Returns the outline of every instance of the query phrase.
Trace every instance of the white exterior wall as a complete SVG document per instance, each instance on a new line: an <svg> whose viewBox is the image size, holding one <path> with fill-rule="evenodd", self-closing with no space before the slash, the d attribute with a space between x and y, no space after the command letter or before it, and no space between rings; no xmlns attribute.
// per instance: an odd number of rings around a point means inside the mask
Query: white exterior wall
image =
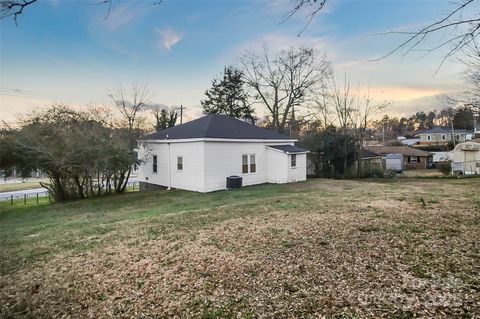
<svg viewBox="0 0 480 319"><path fill-rule="evenodd" d="M282 142L278 143L258 142L219 142L207 141L205 144L205 191L212 191L226 189L226 177L233 175L237 175L242 177L244 186L264 183L268 182L268 172L269 166L272 162L268 161L267 154L267 149L266 145L271 145L294 144ZM256 162L256 172L252 173L242 174L242 154L255 154Z"/></svg>
<svg viewBox="0 0 480 319"><path fill-rule="evenodd" d="M275 149L267 148L266 154L267 154L268 169L267 174L267 182L272 183L287 183L288 179L288 156L283 152Z"/></svg>
<svg viewBox="0 0 480 319"><path fill-rule="evenodd" d="M306 154L296 154L296 167L291 167L291 155L286 156L287 158L288 175L288 179L287 182L294 182L305 181L306 179L306 171L307 167L306 158Z"/></svg>
<svg viewBox="0 0 480 319"><path fill-rule="evenodd" d="M142 162L139 167L138 174L139 181L169 187L201 192L207 192L225 189L227 176L237 175L242 177L244 186L266 183L282 183L302 181L306 180L306 154L297 154L297 168L290 168L290 156L280 151L268 148L267 145L276 145L295 144L290 141L276 142L224 141L190 141L188 142L170 142L170 151L167 143L160 143L150 142L146 143L147 147L139 147L139 158ZM256 164L256 173L242 174L242 158L244 154L248 155L255 154ZM183 156L183 171L177 171L177 156ZM157 155L157 173L153 173L153 155ZM169 158L171 163L169 168Z"/></svg>
<svg viewBox="0 0 480 319"><path fill-rule="evenodd" d="M469 142L462 143L457 145L454 150L453 153L454 170L457 169L464 171L467 174L480 174L480 167L476 166L480 164L480 143L473 142L469 141ZM477 150L462 150L466 145L470 145ZM464 161L468 161L467 163ZM475 163L471 161L477 162Z"/></svg>
<svg viewBox="0 0 480 319"><path fill-rule="evenodd" d="M148 143L148 149L142 148L139 149L139 158L143 161L140 166L139 171L139 180L141 181L163 186L201 192L205 192L204 155L204 141L197 142L177 143L170 143L170 152L169 145L165 143ZM178 172L177 168L177 156L183 156L183 170ZM157 173L153 173L153 155L157 155ZM169 165L169 153L170 155L170 168Z"/></svg>

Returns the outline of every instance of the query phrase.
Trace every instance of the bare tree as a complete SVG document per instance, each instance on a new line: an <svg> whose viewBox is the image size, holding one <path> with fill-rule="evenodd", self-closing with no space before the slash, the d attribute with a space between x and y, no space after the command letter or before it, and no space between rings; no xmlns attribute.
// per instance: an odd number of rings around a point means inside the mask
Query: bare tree
<svg viewBox="0 0 480 319"><path fill-rule="evenodd" d="M110 94L109 95L113 101L114 105L120 113L125 123L130 130L137 129L140 121L139 118L140 113L147 108L152 95L146 86L133 85L127 97L128 92L127 92L121 87L117 88L115 92Z"/></svg>
<svg viewBox="0 0 480 319"><path fill-rule="evenodd" d="M449 58L459 53L473 42L480 33L480 25L479 4L480 0L459 0L452 5L452 9L447 13L433 22L426 25L418 30L410 31L391 31L380 34L394 34L405 35L408 37L396 47L375 61L383 59L393 54L401 52L405 55L413 51L422 51L426 54L448 46L448 50L438 68ZM308 21L300 33L299 36L315 17L319 14L326 4L327 0L291 0L294 4L293 8L284 17L283 22L300 12L305 12L308 18ZM428 41L436 35L441 35L441 40L430 46L427 46Z"/></svg>
<svg viewBox="0 0 480 319"><path fill-rule="evenodd" d="M252 95L257 103L263 104L268 111L271 118L272 127L279 131L284 131L288 120L295 120L295 112L307 102L313 100L314 92L329 75L331 71L330 63L326 60L325 56L318 56L316 51L312 49L300 48L291 48L284 50L277 55L273 55L265 48L261 55L251 52L244 55L240 60L244 77L245 84L253 91Z"/></svg>
<svg viewBox="0 0 480 319"><path fill-rule="evenodd" d="M17 23L17 17L23 13L24 8L29 7L39 0L0 0L0 19L13 16L13 19L16 25ZM93 0L89 3L100 5L107 5L107 11L106 18L108 18L113 5L114 0ZM150 0L153 5L157 5L161 4L164 0Z"/></svg>
<svg viewBox="0 0 480 319"><path fill-rule="evenodd" d="M115 93L110 94L111 97L115 106L122 116L122 123L125 128L119 131L119 134L128 142L130 150L130 156L135 157L134 150L137 146L137 141L142 137L143 133L141 127L145 120L140 113L146 109L151 98L151 94L148 88L145 86L133 85L130 94L127 98L126 92L120 86ZM121 171L116 171L113 177L117 192L123 192L126 188L132 169L132 164Z"/></svg>
<svg viewBox="0 0 480 319"><path fill-rule="evenodd" d="M350 136L354 142L355 150L356 176L360 177L362 171L361 162L363 150L363 146L366 136L367 129L373 116L377 114L389 104L387 101L377 101L371 96L370 87L365 90L352 87L350 79L344 74L343 83L339 84L333 76L328 89L321 98L321 106L318 110L320 114L319 115L325 123L329 123L336 124L343 135L343 154L347 154L350 141L347 137ZM345 155L343 166L344 175L347 171L348 167L348 159Z"/></svg>
<svg viewBox="0 0 480 319"><path fill-rule="evenodd" d="M29 6L37 1L38 0L1 0L0 3L0 19L13 16L13 21L14 19L15 24L17 24L17 17L22 14L25 7Z"/></svg>
<svg viewBox="0 0 480 319"><path fill-rule="evenodd" d="M309 25L315 17L324 7L327 1L328 0L290 0L293 4L293 8L282 17L281 23L285 22L300 11L305 11L308 19L304 26L298 34L299 37L307 29Z"/></svg>

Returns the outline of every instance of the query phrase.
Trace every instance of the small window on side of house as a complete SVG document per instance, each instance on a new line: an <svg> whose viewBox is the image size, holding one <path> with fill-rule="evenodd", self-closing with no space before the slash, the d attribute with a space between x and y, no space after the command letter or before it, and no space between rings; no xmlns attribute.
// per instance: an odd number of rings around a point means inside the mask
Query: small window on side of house
<svg viewBox="0 0 480 319"><path fill-rule="evenodd" d="M458 133L456 136L456 140L460 140L460 135Z"/></svg>
<svg viewBox="0 0 480 319"><path fill-rule="evenodd" d="M291 167L296 167L296 154L291 154Z"/></svg>
<svg viewBox="0 0 480 319"><path fill-rule="evenodd" d="M442 140L446 140L446 135L444 134L442 134L441 138Z"/></svg>
<svg viewBox="0 0 480 319"><path fill-rule="evenodd" d="M411 156L410 159L410 163L417 163L417 157L413 156Z"/></svg>
<svg viewBox="0 0 480 319"><path fill-rule="evenodd" d="M243 174L247 174L248 172L249 167L248 166L248 155L242 155L242 172Z"/></svg>
<svg viewBox="0 0 480 319"><path fill-rule="evenodd" d="M256 166L255 155L250 155L250 173L255 173L256 171Z"/></svg>
<svg viewBox="0 0 480 319"><path fill-rule="evenodd" d="M152 167L153 173L157 173L157 155L153 155L153 163Z"/></svg>
<svg viewBox="0 0 480 319"><path fill-rule="evenodd" d="M431 139L431 135L427 135L427 140L430 141Z"/></svg>
<svg viewBox="0 0 480 319"><path fill-rule="evenodd" d="M183 156L177 156L177 170L182 171L183 169Z"/></svg>

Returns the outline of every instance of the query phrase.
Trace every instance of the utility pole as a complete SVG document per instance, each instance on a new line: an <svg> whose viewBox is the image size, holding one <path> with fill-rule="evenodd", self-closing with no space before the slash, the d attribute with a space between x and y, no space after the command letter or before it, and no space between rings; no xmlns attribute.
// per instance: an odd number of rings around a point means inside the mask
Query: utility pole
<svg viewBox="0 0 480 319"><path fill-rule="evenodd" d="M176 108L178 110L180 110L180 124L183 124L183 110L187 108L185 106L184 108L182 104L181 106Z"/></svg>
<svg viewBox="0 0 480 319"><path fill-rule="evenodd" d="M384 147L385 145L385 122L383 122L383 127L382 132L383 130L382 135L382 143Z"/></svg>

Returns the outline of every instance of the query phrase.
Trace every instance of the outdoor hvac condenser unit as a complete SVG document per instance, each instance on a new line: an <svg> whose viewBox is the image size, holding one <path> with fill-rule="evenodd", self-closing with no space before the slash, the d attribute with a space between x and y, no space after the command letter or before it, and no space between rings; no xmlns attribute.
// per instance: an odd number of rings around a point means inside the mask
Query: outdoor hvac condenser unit
<svg viewBox="0 0 480 319"><path fill-rule="evenodd" d="M228 176L226 180L226 188L229 189L238 189L242 187L242 177L238 176Z"/></svg>

